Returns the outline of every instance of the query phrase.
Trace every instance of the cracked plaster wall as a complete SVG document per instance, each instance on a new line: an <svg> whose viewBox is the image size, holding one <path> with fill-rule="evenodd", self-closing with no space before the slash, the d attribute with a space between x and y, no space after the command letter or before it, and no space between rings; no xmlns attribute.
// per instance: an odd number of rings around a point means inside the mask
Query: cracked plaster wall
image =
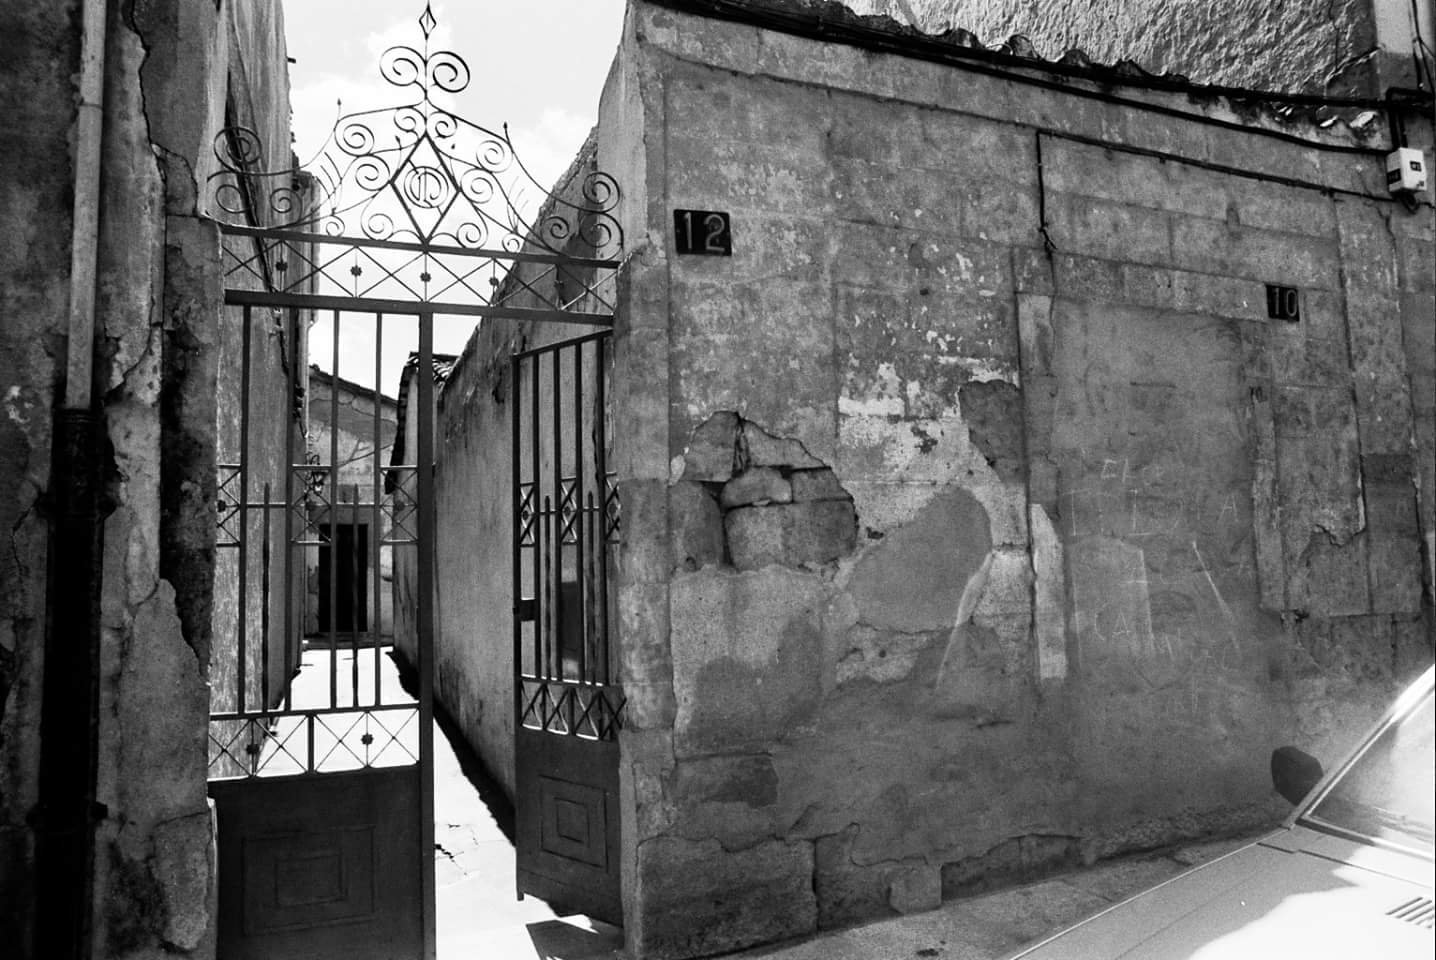
<svg viewBox="0 0 1436 960"><path fill-rule="evenodd" d="M625 204L647 228L631 260L617 340L615 444L626 513L619 590L628 725L623 736L625 895L629 946L644 957L694 956L901 911L1077 862L1272 822L1282 813L1266 778L1271 747L1298 741L1327 759L1432 655L1420 536L1431 516L1431 471L1415 453L1432 444L1430 317L1431 212L1197 169L1184 156L1366 192L1381 184L1375 164L1194 124L1146 124L1091 100L640 6L632 10L599 129L628 157ZM666 241L673 208L726 210L733 215L733 257L678 257ZM1299 286L1306 320L1293 326L1266 320L1263 282ZM799 475L821 476L834 516L793 526ZM1074 143L1063 132L1169 153L1166 161ZM755 462L750 439L781 454ZM822 548L793 545L799 528Z"/></svg>
<svg viewBox="0 0 1436 960"><path fill-rule="evenodd" d="M103 467L110 510L103 522L98 798L109 811L96 830L94 956L212 956L213 830L204 786L214 524L215 373L221 292L218 231L201 217L198 187L223 110L229 71L240 58L255 58L255 72L284 75L282 39L257 44L234 29L236 4L113 3L108 37L95 378L107 448ZM0 622L0 909L0 936L24 957L30 946L31 839L25 818L36 801L47 526L42 509L49 475L51 417L63 375L68 279L74 69L78 58L77 3L7 5L0 30L11 70L0 90L7 111L6 165L0 211L8 230L31 234L7 247L3 263L4 447L6 544ZM260 35L277 29L277 3L239 4Z"/></svg>

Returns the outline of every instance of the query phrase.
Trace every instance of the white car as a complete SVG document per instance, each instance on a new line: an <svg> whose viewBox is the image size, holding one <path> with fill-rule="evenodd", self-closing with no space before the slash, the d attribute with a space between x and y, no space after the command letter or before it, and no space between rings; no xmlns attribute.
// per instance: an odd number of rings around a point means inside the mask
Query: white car
<svg viewBox="0 0 1436 960"><path fill-rule="evenodd" d="M1305 960L1433 957L1433 810L1436 800L1436 748L1433 744L1433 669L1425 671L1342 764L1324 776L1317 761L1288 746L1273 752L1273 784L1297 807L1281 828L1260 840L1159 885L1016 954L1011 960L1222 960L1253 957Z"/></svg>

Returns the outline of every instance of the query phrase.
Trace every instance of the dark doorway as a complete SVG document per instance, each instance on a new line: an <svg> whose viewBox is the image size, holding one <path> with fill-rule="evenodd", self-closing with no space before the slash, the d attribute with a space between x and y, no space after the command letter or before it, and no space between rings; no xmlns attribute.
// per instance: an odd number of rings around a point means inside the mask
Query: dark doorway
<svg viewBox="0 0 1436 960"><path fill-rule="evenodd" d="M367 522L337 525L327 524L320 527L325 544L319 548L318 576L319 580L319 607L318 628L320 633L337 632L367 632L367 598L369 546Z"/></svg>

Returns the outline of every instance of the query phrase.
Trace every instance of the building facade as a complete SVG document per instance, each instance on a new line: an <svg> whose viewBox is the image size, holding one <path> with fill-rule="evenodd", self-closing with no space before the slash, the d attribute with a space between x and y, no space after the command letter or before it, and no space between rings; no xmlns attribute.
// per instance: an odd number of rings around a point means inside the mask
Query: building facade
<svg viewBox="0 0 1436 960"><path fill-rule="evenodd" d="M56 4L9 3L0 12L5 68L0 89L8 120L1 135L0 216L10 237L0 254L0 387L7 409L0 431L6 494L0 501L8 542L0 570L0 935L7 957L213 956L213 825L204 782L213 631L217 479L225 426L217 403L220 355L239 331L224 319L221 239L205 202L205 180L216 168L214 139L228 116L258 132L288 160L287 69L279 2L123 4L75 1Z"/></svg>
<svg viewBox="0 0 1436 960"><path fill-rule="evenodd" d="M839 11L782 20L676 2L634 3L599 112L596 163L622 183L626 263L614 333L609 459L623 503L615 574L617 662L626 703L619 761L624 922L635 956L697 956L904 911L1065 866L1191 838L1256 829L1282 815L1266 769L1271 748L1293 742L1330 761L1402 683L1430 663L1433 499L1432 205L1398 202L1383 187L1389 132L1201 94L1137 88L1045 69L1042 61L972 56ZM499 327L472 340L439 399L437 488L468 504L510 502L502 444L508 354L526 345ZM439 633L439 659L458 682L438 690L520 806L534 801L512 773L512 635L504 626ZM440 530L440 555L503 540L513 515L480 507ZM485 589L440 563L442 608L502 611L503 583ZM681 213L728 215L730 251L680 245ZM1409 108L1402 117L1409 142L1430 150L1429 120Z"/></svg>
<svg viewBox="0 0 1436 960"><path fill-rule="evenodd" d="M334 490L317 491L316 502L310 510L310 521L329 545L308 549L304 634L318 639L333 638L346 643L356 634L368 642L383 643L393 635L393 550L389 542L393 516L393 509L361 510L347 505L386 503L384 491L372 489L375 477L382 475L382 465L390 464L397 425L397 402L380 392L311 366L308 376L307 405L308 448L321 464L337 464ZM370 530L375 515L381 520L379 528Z"/></svg>

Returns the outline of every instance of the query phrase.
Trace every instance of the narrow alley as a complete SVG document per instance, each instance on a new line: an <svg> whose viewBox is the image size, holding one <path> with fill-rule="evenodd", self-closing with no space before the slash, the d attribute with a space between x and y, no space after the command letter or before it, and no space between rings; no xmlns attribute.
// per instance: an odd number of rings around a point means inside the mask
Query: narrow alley
<svg viewBox="0 0 1436 960"><path fill-rule="evenodd" d="M438 960L529 960L597 960L614 956L623 946L622 930L581 916L559 916L537 897L515 898L514 809L448 717L440 712L436 718L434 750L436 920ZM332 648L312 645L305 653L292 689L295 710L327 707L333 676L339 689L414 691L413 676L401 672L389 647ZM333 714L325 728L333 733L316 735L315 752L320 758L348 759L353 767L361 766L361 757L351 749L349 724L364 719L366 714ZM276 775L298 765L287 746L304 726L303 717L286 717L276 726L260 765ZM383 766L389 755L402 764L418 749L418 733L413 722L373 738L371 765Z"/></svg>

